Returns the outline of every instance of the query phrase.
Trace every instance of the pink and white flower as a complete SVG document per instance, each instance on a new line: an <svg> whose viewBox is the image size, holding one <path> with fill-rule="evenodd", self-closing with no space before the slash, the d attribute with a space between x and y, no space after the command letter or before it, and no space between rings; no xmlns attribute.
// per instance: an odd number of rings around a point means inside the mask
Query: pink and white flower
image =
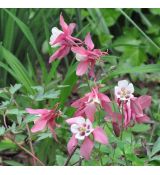
<svg viewBox="0 0 160 175"><path fill-rule="evenodd" d="M110 101L109 97L104 94L99 92L97 86L96 88L92 88L92 91L89 93L88 93L83 97L79 99L74 102L73 102L71 106L77 109L76 113L75 111L75 116L87 116L87 117L92 123L94 120L94 115L96 111L96 109L98 106L104 108L104 110L108 108L108 104Z"/></svg>
<svg viewBox="0 0 160 175"><path fill-rule="evenodd" d="M122 80L118 82L118 86L115 86L115 94L116 98L120 100L121 101L123 101L131 99L133 97L134 89L133 85L132 83L128 83L128 81L126 80Z"/></svg>
<svg viewBox="0 0 160 175"><path fill-rule="evenodd" d="M35 133L40 131L46 128L47 127L49 128L55 140L57 141L57 137L55 132L54 129L59 126L55 121L55 120L59 115L60 117L60 111L56 111L55 109L50 110L46 109L35 109L27 108L26 111L27 113L35 115L39 118L34 121L34 126L32 127L31 132Z"/></svg>
<svg viewBox="0 0 160 175"><path fill-rule="evenodd" d="M92 126L92 122L88 119L86 119L80 116L77 117L71 118L66 120L66 121L70 126L71 124L71 131L73 135L69 141L67 146L69 154L73 154L72 153L74 149L78 144L79 141L80 143L80 155L84 157L87 161L89 159L94 146L94 141L89 137L92 135L94 140L102 144L108 145L108 139L104 132L102 128L98 127L95 128L95 130Z"/></svg>
<svg viewBox="0 0 160 175"><path fill-rule="evenodd" d="M114 131L117 136L119 136L121 131L121 127L126 128L129 126L133 126L136 123L145 123L150 121L150 118L145 114L144 114L143 110L147 108L151 105L151 96L146 95L138 97L134 97L133 92L134 94L134 88L132 83L128 83L128 81L124 80L118 82L118 86L115 87L115 99L120 112L121 113L117 113L112 110L112 108L111 104L108 104L108 108L106 108L106 111L108 114L105 118L106 121L111 121L113 126Z"/></svg>
<svg viewBox="0 0 160 175"><path fill-rule="evenodd" d="M71 36L76 26L76 24L74 23L66 24L62 15L60 15L60 23L62 30L57 29L59 28L53 27L52 30L52 36L51 34L49 45L50 43L51 47L55 47L59 46L60 48L50 57L49 62L50 63L56 59L60 59L64 57L69 53L72 46L78 46L78 44L82 44L82 41L79 39Z"/></svg>
<svg viewBox="0 0 160 175"><path fill-rule="evenodd" d="M76 54L76 58L79 62L76 73L78 76L82 76L83 75L90 69L89 74L91 77L95 77L94 71L94 67L96 63L96 61L100 59L100 57L101 57L108 54L108 52L102 52L102 51L98 49L94 49L94 44L91 38L90 34L89 32L85 38L85 41L84 41L86 45L87 49L86 49L83 47L75 47L75 46L70 49Z"/></svg>

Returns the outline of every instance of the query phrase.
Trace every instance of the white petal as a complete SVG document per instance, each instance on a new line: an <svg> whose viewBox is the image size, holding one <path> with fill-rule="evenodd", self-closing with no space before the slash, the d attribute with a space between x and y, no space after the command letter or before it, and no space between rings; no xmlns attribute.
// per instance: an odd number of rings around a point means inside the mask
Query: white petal
<svg viewBox="0 0 160 175"><path fill-rule="evenodd" d="M127 86L127 90L128 90L132 93L134 93L134 87L132 83L129 83L128 88Z"/></svg>
<svg viewBox="0 0 160 175"><path fill-rule="evenodd" d="M92 128L92 124L90 120L88 119L86 119L86 125L88 126L89 124L90 128L91 130Z"/></svg>
<svg viewBox="0 0 160 175"><path fill-rule="evenodd" d="M76 121L77 124L84 124L85 122L85 118L81 117L78 117Z"/></svg>
<svg viewBox="0 0 160 175"><path fill-rule="evenodd" d="M83 61L87 58L86 57L85 55L78 54L77 52L76 56L76 60L79 61Z"/></svg>
<svg viewBox="0 0 160 175"><path fill-rule="evenodd" d="M79 126L76 124L72 124L71 127L71 132L75 134L79 132L78 130Z"/></svg>
<svg viewBox="0 0 160 175"><path fill-rule="evenodd" d="M119 97L118 91L119 92L122 90L117 86L115 86L115 96Z"/></svg>
<svg viewBox="0 0 160 175"><path fill-rule="evenodd" d="M53 27L52 29L52 33L53 35L58 36L62 33L64 32L60 30L56 27Z"/></svg>
<svg viewBox="0 0 160 175"><path fill-rule="evenodd" d="M94 130L93 128L88 131L90 132L85 132L85 136L89 136Z"/></svg>
<svg viewBox="0 0 160 175"><path fill-rule="evenodd" d="M75 135L75 139L76 138L80 140L84 140L85 136L86 135L82 136L81 136L79 132Z"/></svg>
<svg viewBox="0 0 160 175"><path fill-rule="evenodd" d="M54 42L61 33L64 33L56 27L53 27L52 30L52 34L50 38L50 44L53 48L54 47L60 46L60 43L57 43L53 45L52 43L54 43Z"/></svg>
<svg viewBox="0 0 160 175"><path fill-rule="evenodd" d="M122 81L118 81L118 85L120 88L124 88L122 87L126 88L128 85L128 81L126 80L120 80Z"/></svg>

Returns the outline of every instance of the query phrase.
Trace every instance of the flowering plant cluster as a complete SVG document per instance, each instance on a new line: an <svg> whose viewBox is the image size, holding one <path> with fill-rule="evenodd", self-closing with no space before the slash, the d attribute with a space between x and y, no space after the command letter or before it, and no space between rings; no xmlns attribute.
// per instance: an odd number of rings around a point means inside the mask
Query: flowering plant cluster
<svg viewBox="0 0 160 175"><path fill-rule="evenodd" d="M49 63L50 63L57 59L61 59L68 55L71 52L73 52L78 63L76 71L76 76L82 76L86 74L89 78L93 79L94 86L90 87L90 91L81 98L73 102L71 105L76 110L73 117L66 120L67 124L69 124L72 135L68 143L67 147L69 155L72 155L77 147L81 148L80 149L80 156L87 160L90 159L91 153L93 149L95 141L105 145L109 144L108 138L104 129L97 120L96 113L102 109L106 116L97 116L104 119L104 122L111 122L113 127L113 132L118 138L126 128L131 127L136 123L144 123L149 122L150 118L144 113L144 109L148 108L151 104L151 97L147 95L136 97L134 94L134 88L133 84L125 80L118 81L118 85L114 88L114 99L109 98L106 94L102 93L101 92L100 84L97 83L97 78L95 73L95 69L96 63L102 61L102 57L108 55L108 52L101 51L100 49L96 49L92 40L90 33L88 33L83 42L81 39L71 36L76 26L75 23L66 24L62 15L60 15L60 22L61 30L56 27L52 27L52 34L50 38L50 46L58 49L55 52L49 59ZM56 123L56 117L61 116L61 111L56 109L59 106L55 106L52 110L44 109L33 109L29 108L25 110L32 115L37 115L38 119L35 120L33 128L30 130L33 132L38 132L42 130L46 127L48 127L53 135L54 139L58 142L58 140L55 132L55 128L61 126Z"/></svg>

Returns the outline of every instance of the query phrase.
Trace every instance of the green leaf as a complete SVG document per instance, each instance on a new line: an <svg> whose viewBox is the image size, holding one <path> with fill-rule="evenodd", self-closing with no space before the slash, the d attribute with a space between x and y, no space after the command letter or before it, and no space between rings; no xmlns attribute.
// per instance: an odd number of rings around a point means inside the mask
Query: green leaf
<svg viewBox="0 0 160 175"><path fill-rule="evenodd" d="M65 78L63 82L62 83L63 86L67 86L61 91L60 97L60 101L63 106L64 104L68 99L68 98L72 91L73 86L75 85L77 81L77 77L75 72L76 68L76 64L72 65L69 67L69 68Z"/></svg>
<svg viewBox="0 0 160 175"><path fill-rule="evenodd" d="M102 83L105 83L106 79L116 77L114 76L130 73L130 74L133 73L138 73L136 74L141 73L150 73L159 72L160 70L160 64L152 64L148 65L145 65L133 67L128 68L124 69L124 67L122 70L122 67L120 67L113 71L108 74L108 76L102 79Z"/></svg>
<svg viewBox="0 0 160 175"><path fill-rule="evenodd" d="M101 9L103 16L105 20L107 26L109 27L115 24L117 20L120 15L120 12L115 9L111 9L107 8L109 9Z"/></svg>
<svg viewBox="0 0 160 175"><path fill-rule="evenodd" d="M160 161L160 155L156 156L155 156L150 159L150 161Z"/></svg>
<svg viewBox="0 0 160 175"><path fill-rule="evenodd" d="M61 165L65 165L64 164L66 160L67 159L63 157L65 156L60 155L56 155L56 160L57 164L63 166Z"/></svg>
<svg viewBox="0 0 160 175"><path fill-rule="evenodd" d="M0 136L4 135L5 131L5 127L3 126L1 127L0 128Z"/></svg>
<svg viewBox="0 0 160 175"><path fill-rule="evenodd" d="M157 48L158 51L160 51L160 47L147 35L146 34L132 19L126 14L128 13L125 13L122 9L118 9L125 17L129 22L131 22L134 27L146 38L146 41L147 39L150 43L151 44L156 48Z"/></svg>
<svg viewBox="0 0 160 175"><path fill-rule="evenodd" d="M37 140L38 141L48 138L52 138L52 133L42 133L37 136L39 136Z"/></svg>
<svg viewBox="0 0 160 175"><path fill-rule="evenodd" d="M47 74L47 70L46 72L45 64L41 56L38 51L34 38L31 31L27 25L23 23L20 19L13 14L13 13L6 9L3 10L7 13L8 13L8 14L17 24L28 40L32 46L36 54L38 59L41 66L42 72L43 70L44 78Z"/></svg>
<svg viewBox="0 0 160 175"><path fill-rule="evenodd" d="M15 84L13 87L11 84L11 88L9 90L11 94L15 94L15 92L16 92L23 86L20 84Z"/></svg>
<svg viewBox="0 0 160 175"><path fill-rule="evenodd" d="M154 144L151 152L151 156L155 155L156 153L160 151L160 136Z"/></svg>
<svg viewBox="0 0 160 175"><path fill-rule="evenodd" d="M5 160L2 162L8 165L15 166L24 166L24 164L22 164L16 161L12 160Z"/></svg>
<svg viewBox="0 0 160 175"><path fill-rule="evenodd" d="M150 128L150 126L146 124L137 124L132 128L131 129L132 132L138 132L136 133L143 132L147 132Z"/></svg>
<svg viewBox="0 0 160 175"><path fill-rule="evenodd" d="M5 60L10 67L11 67L12 73L14 72L14 77L16 77L16 78L20 83L24 85L24 86L29 92L33 93L33 89L31 89L31 86L33 86L33 82L28 75L27 71L26 70L19 60L9 51L4 47L1 44L0 46L0 56L5 59Z"/></svg>
<svg viewBox="0 0 160 175"><path fill-rule="evenodd" d="M156 15L160 15L160 9L158 8L151 8L148 10L150 10L152 14Z"/></svg>
<svg viewBox="0 0 160 175"><path fill-rule="evenodd" d="M18 147L10 140L1 140L0 143L0 151L2 151L10 149L15 149Z"/></svg>

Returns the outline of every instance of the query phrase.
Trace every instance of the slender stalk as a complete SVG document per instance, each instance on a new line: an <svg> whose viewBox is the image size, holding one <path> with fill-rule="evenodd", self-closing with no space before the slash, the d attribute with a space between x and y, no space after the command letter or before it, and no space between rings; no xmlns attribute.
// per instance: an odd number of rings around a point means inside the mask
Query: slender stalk
<svg viewBox="0 0 160 175"><path fill-rule="evenodd" d="M31 137L31 133L28 125L27 123L26 126L28 134L28 138L30 149L33 155L35 156L35 152L33 146ZM36 165L36 161L34 157L33 156L33 161L34 167Z"/></svg>
<svg viewBox="0 0 160 175"><path fill-rule="evenodd" d="M8 128L6 121L6 111L3 116L3 119L5 128Z"/></svg>
<svg viewBox="0 0 160 175"><path fill-rule="evenodd" d="M124 108L124 103L122 101L122 120L121 129L121 133L120 138L122 142L123 138L123 133L124 129L123 129L124 115L124 110L123 112ZM126 154L124 148L124 146L122 150L125 160L127 166L127 161Z"/></svg>
<svg viewBox="0 0 160 175"><path fill-rule="evenodd" d="M77 165L81 166L81 164L84 159L83 157L79 157L81 158L70 166L73 166L79 164Z"/></svg>
<svg viewBox="0 0 160 175"><path fill-rule="evenodd" d="M124 15L126 19L132 23L137 29L138 31L139 29L139 31L152 45L159 50L160 50L160 48L151 38L147 36L143 30L130 18L123 10L119 8L118 10Z"/></svg>
<svg viewBox="0 0 160 175"><path fill-rule="evenodd" d="M81 166L82 164L82 162L83 158L81 156L78 163L78 166Z"/></svg>
<svg viewBox="0 0 160 175"><path fill-rule="evenodd" d="M64 165L65 166L67 166L69 163L72 157L79 146L77 145L73 150L72 152L68 157Z"/></svg>
<svg viewBox="0 0 160 175"><path fill-rule="evenodd" d="M29 146L32 154L35 156L35 152L33 146L31 136L31 134L28 124L26 124L27 134L28 132L28 136L29 140L28 138L29 142ZM12 96L13 101L15 104L18 109L19 107L19 106L15 99L14 100L14 96ZM35 166L36 165L36 161L34 157L33 158L33 165Z"/></svg>
<svg viewBox="0 0 160 175"><path fill-rule="evenodd" d="M90 85L89 80L87 75L85 75L86 81L90 90L92 89Z"/></svg>
<svg viewBox="0 0 160 175"><path fill-rule="evenodd" d="M45 166L45 164L33 154L28 150L24 147L11 138L8 137L8 139L11 139L13 143L14 143L21 149L25 152L36 160L37 160L37 163L38 161L40 165Z"/></svg>

